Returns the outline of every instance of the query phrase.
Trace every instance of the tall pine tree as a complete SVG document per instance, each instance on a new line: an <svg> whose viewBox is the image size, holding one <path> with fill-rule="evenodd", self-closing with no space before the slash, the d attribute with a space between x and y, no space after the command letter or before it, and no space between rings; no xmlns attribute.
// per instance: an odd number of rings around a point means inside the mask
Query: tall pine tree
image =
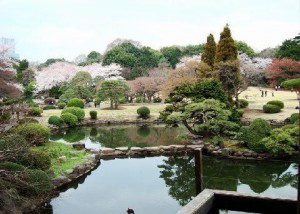
<svg viewBox="0 0 300 214"><path fill-rule="evenodd" d="M215 59L216 49L216 43L212 34L209 34L208 38L207 36L207 43L205 44L203 52L201 56L201 60L207 64L211 67L213 67Z"/></svg>
<svg viewBox="0 0 300 214"><path fill-rule="evenodd" d="M237 48L232 37L231 36L231 32L227 23L223 31L220 35L220 39L216 50L215 63L224 62L235 60L237 60L238 52L237 53Z"/></svg>

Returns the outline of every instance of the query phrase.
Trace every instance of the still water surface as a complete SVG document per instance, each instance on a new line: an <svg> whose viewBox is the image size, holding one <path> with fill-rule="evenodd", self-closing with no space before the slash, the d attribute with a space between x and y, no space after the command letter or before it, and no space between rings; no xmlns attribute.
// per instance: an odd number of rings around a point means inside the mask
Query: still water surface
<svg viewBox="0 0 300 214"><path fill-rule="evenodd" d="M52 199L47 208L47 213L64 214L79 214L83 213L87 214L102 213L117 214L126 213L127 208L133 208L136 214L151 214L155 213L168 214L176 213L179 209L190 201L195 195L194 164L193 157L184 157L176 156L168 157L162 156L149 158L133 159L118 159L105 161L101 160L101 165L89 175L81 179L67 188L57 197ZM260 162L238 161L205 157L203 161L203 174L204 188L218 189L249 193L296 198L297 190L297 167L296 163L272 162ZM169 131L161 127L147 127L151 130L137 132L140 127L120 127L96 128L97 132L92 128L78 129L80 134L74 130L72 135L68 132L61 133L59 138L55 136L50 137L65 142L75 142L79 140L89 142L90 147L104 146L109 147L126 146L124 145L136 146L169 145L174 143L174 136L184 132L184 130L176 129Z"/></svg>

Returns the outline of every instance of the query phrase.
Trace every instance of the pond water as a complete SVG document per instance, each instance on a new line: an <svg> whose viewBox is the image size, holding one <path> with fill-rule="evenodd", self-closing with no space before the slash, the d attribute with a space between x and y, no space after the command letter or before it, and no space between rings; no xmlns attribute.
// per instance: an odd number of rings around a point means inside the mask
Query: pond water
<svg viewBox="0 0 300 214"><path fill-rule="evenodd" d="M132 208L138 214L151 214L155 213L168 214L176 213L179 209L190 201L195 195L194 161L193 157L171 156L160 156L160 157L115 159L106 161L102 160L100 166L88 175L70 185L60 193L58 197L52 199L43 211L43 213L66 214L81 214L106 213L115 214L126 213L127 208ZM283 197L296 198L297 190L297 163L275 162L257 162L241 161L203 157L203 176L204 188L216 189ZM129 145L136 146L168 145L175 143L172 133L181 134L185 132L179 128L169 132L162 127L150 127L150 133L142 135L138 133L138 127L119 127L122 131L116 127L96 128L97 134L91 134L93 128L80 129L80 137L65 137L76 130L69 130L60 136L62 142L72 142L79 139L86 142L90 140L90 146L100 146L113 147ZM50 137L58 140L58 135ZM156 133L154 137L150 134Z"/></svg>
<svg viewBox="0 0 300 214"><path fill-rule="evenodd" d="M181 126L177 127L167 127L164 125L138 125L140 126L132 125L113 125L109 126L105 126L93 127L77 128L65 130L51 135L50 140L59 142L70 143L83 142L86 144L86 148L91 148L108 147L113 148L117 147L126 146L132 147L135 146L139 147L156 146L163 145L182 144L183 142L182 136L188 133L185 127Z"/></svg>

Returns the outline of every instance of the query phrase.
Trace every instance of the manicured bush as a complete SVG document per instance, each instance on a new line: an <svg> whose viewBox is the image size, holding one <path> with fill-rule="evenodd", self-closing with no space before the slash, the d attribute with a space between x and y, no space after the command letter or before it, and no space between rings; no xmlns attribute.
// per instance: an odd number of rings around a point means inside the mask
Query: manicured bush
<svg viewBox="0 0 300 214"><path fill-rule="evenodd" d="M45 104L50 105L55 105L56 103L56 102L55 98L49 97L50 98L46 98L44 101Z"/></svg>
<svg viewBox="0 0 300 214"><path fill-rule="evenodd" d="M32 107L34 108L31 108L30 114L34 116L41 116L41 113L43 113L43 110L41 108L37 107Z"/></svg>
<svg viewBox="0 0 300 214"><path fill-rule="evenodd" d="M290 116L289 121L291 124L295 124L298 120L299 123L299 113L294 113Z"/></svg>
<svg viewBox="0 0 300 214"><path fill-rule="evenodd" d="M270 104L267 104L263 106L263 112L266 113L276 113L280 112L281 108L279 106Z"/></svg>
<svg viewBox="0 0 300 214"><path fill-rule="evenodd" d="M140 117L144 119L147 119L149 117L150 113L150 109L148 107L144 106L142 107L141 107L137 109L137 113L139 116Z"/></svg>
<svg viewBox="0 0 300 214"><path fill-rule="evenodd" d="M67 108L63 110L62 110L61 114L70 113L76 116L78 120L80 120L84 119L85 115L85 111L82 109L78 107L69 107Z"/></svg>
<svg viewBox="0 0 300 214"><path fill-rule="evenodd" d="M159 97L155 97L153 100L154 103L161 103L162 101L163 100Z"/></svg>
<svg viewBox="0 0 300 214"><path fill-rule="evenodd" d="M55 115L51 116L50 116L48 120L48 123L52 125L54 125L58 127L59 127L64 123L63 119L57 116L53 116Z"/></svg>
<svg viewBox="0 0 300 214"><path fill-rule="evenodd" d="M267 104L274 105L280 107L280 109L284 108L284 103L282 101L278 100L274 100L267 102Z"/></svg>
<svg viewBox="0 0 300 214"><path fill-rule="evenodd" d="M15 128L16 133L24 137L27 143L31 145L37 145L35 146L41 145L47 142L48 142L49 136L50 136L50 132L49 128L38 123L29 123L18 126L16 129Z"/></svg>
<svg viewBox="0 0 300 214"><path fill-rule="evenodd" d="M61 102L60 101L57 105L59 109L64 109L66 105L65 103Z"/></svg>
<svg viewBox="0 0 300 214"><path fill-rule="evenodd" d="M282 129L275 129L271 131L271 135L268 137L262 139L261 142L265 147L267 151L276 157L283 157L292 155L293 151L295 151L295 148L297 144L297 141L293 139L293 137L286 131Z"/></svg>
<svg viewBox="0 0 300 214"><path fill-rule="evenodd" d="M50 168L51 164L51 160L50 156L46 153L41 151L35 150L30 150L24 157L21 161L21 164L28 167L33 169L37 169L46 170Z"/></svg>
<svg viewBox="0 0 300 214"><path fill-rule="evenodd" d="M11 118L11 113L6 111L5 113L4 111L0 118L0 121L2 121L6 122L10 120Z"/></svg>
<svg viewBox="0 0 300 214"><path fill-rule="evenodd" d="M270 125L266 120L260 118L256 118L253 122L252 121L249 127L243 127L241 128L239 133L238 138L244 144L251 149L258 152L262 152L265 151L265 146L260 142L263 138L268 136L270 133L272 129Z"/></svg>
<svg viewBox="0 0 300 214"><path fill-rule="evenodd" d="M143 101L143 97L142 96L138 96L135 98L135 102L138 103L142 103Z"/></svg>
<svg viewBox="0 0 300 214"><path fill-rule="evenodd" d="M242 117L244 113L244 109L238 109L236 110L240 117Z"/></svg>
<svg viewBox="0 0 300 214"><path fill-rule="evenodd" d="M244 99L241 99L239 100L240 108L244 108L248 107L249 103L248 101Z"/></svg>
<svg viewBox="0 0 300 214"><path fill-rule="evenodd" d="M128 103L128 101L125 97L121 97L123 98L120 98L119 102L120 104L124 104Z"/></svg>
<svg viewBox="0 0 300 214"><path fill-rule="evenodd" d="M92 110L92 111L89 112L91 119L97 119L97 111Z"/></svg>
<svg viewBox="0 0 300 214"><path fill-rule="evenodd" d="M43 111L44 110L56 109L57 108L53 105L47 105L43 107Z"/></svg>
<svg viewBox="0 0 300 214"><path fill-rule="evenodd" d="M76 116L70 113L63 113L61 116L61 118L64 122L70 126L76 126L78 122L78 120Z"/></svg>
<svg viewBox="0 0 300 214"><path fill-rule="evenodd" d="M23 187L23 188L26 193L26 194L33 195L39 195L47 193L53 188L50 177L43 171L41 170L29 169L24 172L26 172L26 176L24 176L24 180L29 184Z"/></svg>
<svg viewBox="0 0 300 214"><path fill-rule="evenodd" d="M81 99L75 98L71 99L67 102L67 107L73 107L84 108L84 103Z"/></svg>

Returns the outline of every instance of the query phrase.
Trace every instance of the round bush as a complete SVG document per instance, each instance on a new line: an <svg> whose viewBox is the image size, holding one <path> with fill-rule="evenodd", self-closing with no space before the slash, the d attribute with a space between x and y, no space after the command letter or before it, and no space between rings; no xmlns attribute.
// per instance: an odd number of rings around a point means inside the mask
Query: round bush
<svg viewBox="0 0 300 214"><path fill-rule="evenodd" d="M67 108L63 110L62 110L61 114L70 113L76 116L78 120L80 120L84 119L85 115L85 111L82 109L78 107L69 107Z"/></svg>
<svg viewBox="0 0 300 214"><path fill-rule="evenodd" d="M97 119L97 111L92 110L92 111L89 112L91 119Z"/></svg>
<svg viewBox="0 0 300 214"><path fill-rule="evenodd" d="M280 112L281 108L279 106L270 104L267 104L263 106L263 112L266 113L276 113Z"/></svg>
<svg viewBox="0 0 300 214"><path fill-rule="evenodd" d="M64 123L63 119L59 118L61 117L55 116L50 116L48 120L48 123L52 125L54 125L58 127L59 127Z"/></svg>
<svg viewBox="0 0 300 214"><path fill-rule="evenodd" d="M264 145L260 142L263 138L268 136L270 133L272 129L270 125L266 120L260 118L256 118L253 122L252 121L249 127L243 127L240 129L239 140L243 141L243 143L251 149L258 152L262 152L266 150L265 149Z"/></svg>
<svg viewBox="0 0 300 214"><path fill-rule="evenodd" d="M53 105L47 105L43 107L43 111L44 110L56 109L57 108Z"/></svg>
<svg viewBox="0 0 300 214"><path fill-rule="evenodd" d="M244 99L241 99L239 100L240 108L244 108L248 107L249 103L248 101Z"/></svg>
<svg viewBox="0 0 300 214"><path fill-rule="evenodd" d="M238 109L236 110L240 117L242 117L244 113L244 109Z"/></svg>
<svg viewBox="0 0 300 214"><path fill-rule="evenodd" d="M57 105L59 109L64 109L66 105L65 103L61 102L60 101Z"/></svg>
<svg viewBox="0 0 300 214"><path fill-rule="evenodd" d="M50 97L44 100L44 102L45 104L50 105L54 105L56 102L55 98Z"/></svg>
<svg viewBox="0 0 300 214"><path fill-rule="evenodd" d="M162 101L163 100L159 97L155 97L153 100L154 103L161 103Z"/></svg>
<svg viewBox="0 0 300 214"><path fill-rule="evenodd" d="M32 145L41 145L47 142L50 136L50 132L49 128L38 123L28 123L18 126L15 130L17 134L19 134L25 138L26 142Z"/></svg>
<svg viewBox="0 0 300 214"><path fill-rule="evenodd" d="M70 113L63 113L61 116L61 118L64 122L70 126L76 126L78 122L78 120L76 116Z"/></svg>
<svg viewBox="0 0 300 214"><path fill-rule="evenodd" d="M37 169L46 170L50 168L51 164L51 160L50 156L46 153L41 151L34 150L30 150L24 157L21 161L22 165L26 166L30 168Z"/></svg>
<svg viewBox="0 0 300 214"><path fill-rule="evenodd" d="M298 120L299 122L299 113L294 113L290 116L289 120L291 124L295 124Z"/></svg>
<svg viewBox="0 0 300 214"><path fill-rule="evenodd" d="M144 119L147 119L149 117L150 113L150 109L148 107L144 106L142 107L141 107L137 109L137 113L139 116L140 117Z"/></svg>
<svg viewBox="0 0 300 214"><path fill-rule="evenodd" d="M278 100L272 100L274 101L270 101L266 104L274 105L280 107L280 109L284 108L284 103L282 101Z"/></svg>
<svg viewBox="0 0 300 214"><path fill-rule="evenodd" d="M75 98L71 99L67 102L67 107L73 107L84 108L84 103L81 99Z"/></svg>
<svg viewBox="0 0 300 214"><path fill-rule="evenodd" d="M143 99L141 96L137 96L135 99L136 104L137 103L141 103Z"/></svg>
<svg viewBox="0 0 300 214"><path fill-rule="evenodd" d="M31 107L31 113L30 114L34 116L41 116L41 113L43 113L43 110L41 108L37 107L33 107L32 109Z"/></svg>

